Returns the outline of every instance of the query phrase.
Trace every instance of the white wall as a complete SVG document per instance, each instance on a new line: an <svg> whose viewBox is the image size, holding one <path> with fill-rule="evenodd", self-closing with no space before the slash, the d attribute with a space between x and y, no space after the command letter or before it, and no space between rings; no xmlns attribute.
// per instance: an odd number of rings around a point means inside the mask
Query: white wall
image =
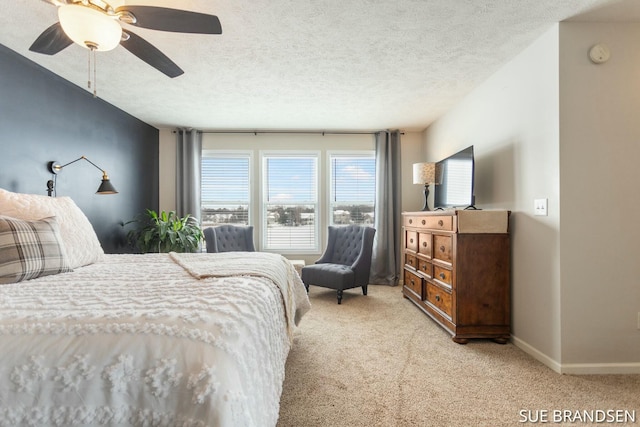
<svg viewBox="0 0 640 427"><path fill-rule="evenodd" d="M560 302L559 166L558 81L558 26L554 26L535 42L470 94L451 111L428 128L424 135L426 156L433 160L439 160L470 145L474 145L476 164L475 186L476 206L483 209L496 208L512 210L510 222L512 249L512 335L516 344L556 370L561 359ZM549 215L545 217L533 216L533 202L534 198L548 198Z"/></svg>
<svg viewBox="0 0 640 427"><path fill-rule="evenodd" d="M571 371L585 366L593 369L617 372L625 369L640 372L640 335L638 314L640 310L640 265L639 258L640 226L636 218L640 210L639 188L640 174L640 23L575 23L560 24L560 107L561 129L560 160L561 207L562 361ZM590 47L599 42L605 43L612 53L609 62L597 65L590 62L587 53Z"/></svg>
<svg viewBox="0 0 640 427"><path fill-rule="evenodd" d="M424 136L426 156L439 159L471 144L475 145L477 162L476 185L477 206L512 209L512 324L514 343L559 373L640 373L640 332L637 325L640 308L640 264L637 260L640 227L633 217L640 207L638 197L640 137L640 28L637 24L600 24L571 22L556 25L474 91L450 112L426 130ZM602 65L590 64L587 54L589 47L597 42L606 42L612 50L612 60ZM549 198L549 213L547 217L532 216L534 198Z"/></svg>

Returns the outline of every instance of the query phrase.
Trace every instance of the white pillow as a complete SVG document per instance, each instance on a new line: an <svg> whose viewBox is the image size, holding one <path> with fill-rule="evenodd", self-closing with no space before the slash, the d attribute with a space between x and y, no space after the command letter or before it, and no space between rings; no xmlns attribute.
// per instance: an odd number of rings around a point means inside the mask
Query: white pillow
<svg viewBox="0 0 640 427"><path fill-rule="evenodd" d="M3 215L24 220L37 220L51 216L55 216L60 226L60 235L63 242L70 268L75 268L94 263L100 259L104 253L103 249L91 224L88 219L70 197L50 197L42 195L14 193L0 188L0 215Z"/></svg>

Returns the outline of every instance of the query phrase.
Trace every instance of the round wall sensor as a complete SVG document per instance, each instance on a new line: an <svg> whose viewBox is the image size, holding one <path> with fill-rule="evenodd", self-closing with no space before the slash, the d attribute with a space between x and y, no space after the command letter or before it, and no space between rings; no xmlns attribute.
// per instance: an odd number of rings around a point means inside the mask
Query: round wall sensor
<svg viewBox="0 0 640 427"><path fill-rule="evenodd" d="M609 48L605 45L600 43L593 46L589 51L589 57L593 63L600 64L606 62L610 57L610 53Z"/></svg>

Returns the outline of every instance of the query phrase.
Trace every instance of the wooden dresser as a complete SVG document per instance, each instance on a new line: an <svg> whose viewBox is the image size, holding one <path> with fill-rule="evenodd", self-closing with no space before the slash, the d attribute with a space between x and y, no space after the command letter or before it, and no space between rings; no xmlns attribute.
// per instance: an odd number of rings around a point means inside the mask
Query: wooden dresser
<svg viewBox="0 0 640 427"><path fill-rule="evenodd" d="M504 344L510 339L510 242L508 226L510 211L478 210L448 210L444 211L403 212L404 256L404 276L403 295L450 333L454 342L465 344L472 338L487 338Z"/></svg>

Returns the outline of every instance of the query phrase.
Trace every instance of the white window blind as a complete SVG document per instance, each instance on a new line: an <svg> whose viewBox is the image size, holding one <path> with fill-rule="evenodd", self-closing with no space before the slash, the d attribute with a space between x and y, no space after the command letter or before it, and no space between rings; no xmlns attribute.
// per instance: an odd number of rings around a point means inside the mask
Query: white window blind
<svg viewBox="0 0 640 427"><path fill-rule="evenodd" d="M329 153L330 173L330 191L329 216L331 225L343 225L350 224L373 225L374 219L375 193L375 156L374 152L353 154L337 153Z"/></svg>
<svg viewBox="0 0 640 427"><path fill-rule="evenodd" d="M204 226L224 224L249 224L250 198L250 170L251 158L250 154L232 153L203 152L201 174L201 189L202 221Z"/></svg>
<svg viewBox="0 0 640 427"><path fill-rule="evenodd" d="M263 223L264 249L269 250L285 250L289 252L318 251L318 226L317 222L318 202L318 175L318 154L299 154L263 154L263 176L264 188Z"/></svg>

